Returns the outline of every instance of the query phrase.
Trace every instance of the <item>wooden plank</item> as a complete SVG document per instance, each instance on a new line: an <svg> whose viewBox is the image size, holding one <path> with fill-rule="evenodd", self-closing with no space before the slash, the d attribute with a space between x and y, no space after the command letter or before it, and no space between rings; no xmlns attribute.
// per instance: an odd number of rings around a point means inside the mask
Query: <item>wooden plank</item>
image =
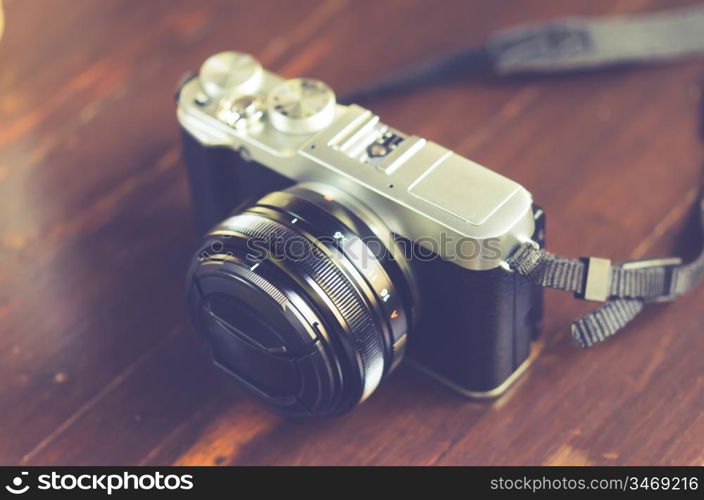
<svg viewBox="0 0 704 500"><path fill-rule="evenodd" d="M502 398L489 404L461 400L404 366L364 405L342 418L313 422L290 422L263 411L206 362L186 322L183 300L183 275L194 241L171 92L179 76L212 53L230 47L254 53L270 68L289 76L305 74L323 79L342 92L427 55L478 43L492 30L519 22L571 14L623 13L664 8L674 2L428 1L136 1L5 0L7 30L0 44L0 339L0 463L55 464L703 464L704 402L702 289L671 305L652 308L616 339L583 353L568 338L568 322L591 307L550 291L541 353L524 378ZM703 63L547 78L471 79L368 105L394 126L437 141L523 183L547 211L549 248L570 255L595 254L620 260L690 250L696 243L682 234L695 226L690 204L701 182L701 146L695 135Z"/></svg>

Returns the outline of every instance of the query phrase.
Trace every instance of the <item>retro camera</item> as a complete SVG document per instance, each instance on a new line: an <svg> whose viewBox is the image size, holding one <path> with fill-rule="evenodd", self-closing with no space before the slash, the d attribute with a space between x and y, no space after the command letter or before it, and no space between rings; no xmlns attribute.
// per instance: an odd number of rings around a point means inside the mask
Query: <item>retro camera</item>
<svg viewBox="0 0 704 500"><path fill-rule="evenodd" d="M202 240L188 273L188 298L191 318L214 363L276 412L291 416L341 414L366 399L403 359L463 395L480 398L496 396L506 389L529 362L531 345L541 330L542 289L506 268L503 258L525 241L544 245L544 216L524 187L431 141L405 134L383 123L373 112L357 105L341 105L325 82L305 78L285 79L267 71L251 55L225 51L207 59L198 73L180 84L177 101L195 217Z"/></svg>

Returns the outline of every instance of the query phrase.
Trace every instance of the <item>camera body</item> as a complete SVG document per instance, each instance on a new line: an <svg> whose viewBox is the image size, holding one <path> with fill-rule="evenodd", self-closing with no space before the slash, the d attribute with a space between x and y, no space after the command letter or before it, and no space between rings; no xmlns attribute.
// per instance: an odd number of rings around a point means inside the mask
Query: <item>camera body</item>
<svg viewBox="0 0 704 500"><path fill-rule="evenodd" d="M361 106L336 104L334 93L321 81L302 79L286 80L263 69L250 55L227 51L207 59L199 74L182 82L177 96L178 112L197 228L208 242L199 250L188 279L195 281L209 249L217 247L217 263L237 266L242 271L224 273L250 285L261 260L251 260L251 253L220 251L238 237L247 242L267 231L239 229L247 217L265 217L272 228L268 237L301 230L315 247L327 233L300 229L295 223L318 227L329 223L330 241L319 248L331 259L344 259L339 268L362 277L351 289L360 292L359 303L378 308L379 316L370 315L370 323L389 323L388 350L378 365L367 360L372 350L352 355L350 362L375 381L361 386L345 404L322 404L320 394L300 396L314 386L321 393L320 375L287 391L272 388L289 377L290 359L281 365L281 378L277 383L259 369L269 362L247 363L256 356L268 356L278 363L295 348L267 348L264 341L251 339L252 324L229 326L221 313L214 324L228 332L213 342L199 318L211 315L202 283L191 287L191 313L216 363L276 410L289 415L331 414L346 411L365 398L402 358L465 396L481 398L497 396L515 380L530 359L531 345L541 331L542 289L507 269L502 259L526 240L544 246L544 212L533 205L530 193L518 184L425 139L407 135L381 122L378 116ZM394 248L389 264L379 260L378 271L390 282L403 280L408 286L376 285L377 273L354 259L348 249L340 248L350 227L350 242L366 228ZM320 279L299 279L281 294L310 283L318 292L327 290ZM302 300L298 297L278 300L321 311L314 299ZM362 336L342 341L347 352L364 343ZM286 264L272 265L268 285ZM231 353L232 364L221 358L220 349ZM345 383L330 381L331 394ZM301 375L300 357L293 372ZM324 210L336 215L332 218L316 212ZM252 304L243 307L256 317ZM235 336L240 347L227 344ZM241 320L241 315L233 314L232 324ZM328 293L334 304L333 286ZM280 344L284 334L275 334Z"/></svg>

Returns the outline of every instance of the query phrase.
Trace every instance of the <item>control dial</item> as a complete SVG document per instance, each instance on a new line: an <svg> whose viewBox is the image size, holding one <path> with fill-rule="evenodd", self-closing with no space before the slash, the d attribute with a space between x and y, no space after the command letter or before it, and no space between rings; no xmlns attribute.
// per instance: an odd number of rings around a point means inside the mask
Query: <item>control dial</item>
<svg viewBox="0 0 704 500"><path fill-rule="evenodd" d="M212 98L217 99L234 93L253 94L258 90L262 82L263 72L261 65L252 55L233 51L226 51L211 56L201 66L199 74L201 85L205 93Z"/></svg>
<svg viewBox="0 0 704 500"><path fill-rule="evenodd" d="M292 134L304 134L316 132L328 126L334 119L336 102L335 95L331 88L321 81L303 78L298 78L285 81L270 92L268 99L268 115L273 126L281 132Z"/></svg>

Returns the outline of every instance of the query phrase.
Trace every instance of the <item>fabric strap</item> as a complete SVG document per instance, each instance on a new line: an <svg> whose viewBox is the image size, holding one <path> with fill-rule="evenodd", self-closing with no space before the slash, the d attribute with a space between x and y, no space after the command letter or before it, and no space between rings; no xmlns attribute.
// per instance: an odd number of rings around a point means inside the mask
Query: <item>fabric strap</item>
<svg viewBox="0 0 704 500"><path fill-rule="evenodd" d="M342 100L346 102L402 92L468 74L489 72L499 76L520 73L553 73L569 71L603 69L619 65L667 62L704 54L704 6L695 6L650 13L613 17L575 17L505 29L491 35L484 46L464 50L420 63L395 75L362 88ZM573 292L577 298L605 303L596 310L572 323L572 336L581 347L589 347L611 336L625 326L649 303L671 301L695 287L704 279L704 249L687 265L677 258L634 261L614 265L607 259L590 257L574 259L557 256L542 249L530 241L519 246L506 260L508 268L540 286ZM704 189L699 199L700 233L704 236Z"/></svg>
<svg viewBox="0 0 704 500"><path fill-rule="evenodd" d="M564 18L557 21L516 27L500 31L490 37L486 45L492 55L494 70L500 74L531 71L551 72L606 67L616 65L639 63L668 62L704 53L704 8L700 5L657 12L609 17L584 17Z"/></svg>
<svg viewBox="0 0 704 500"><path fill-rule="evenodd" d="M570 17L541 23L527 24L500 30L489 37L485 44L419 62L397 73L362 87L342 97L341 102L348 102L411 91L417 88L471 74L486 73L502 76L524 73L552 73L606 69L616 66L639 64L665 63L704 54L704 6L699 5L656 12L632 15L601 17Z"/></svg>
<svg viewBox="0 0 704 500"><path fill-rule="evenodd" d="M604 340L620 330L638 314L646 303L671 301L697 286L704 277L704 247L694 260L684 265L680 258L659 259L634 261L613 265L606 259L587 258L573 259L558 256L538 247L532 243L523 243L506 261L510 269L541 286L573 292L577 298L607 302L603 306L574 322L571 331L574 340L582 347L589 347ZM699 232L704 235L704 190L699 200Z"/></svg>

